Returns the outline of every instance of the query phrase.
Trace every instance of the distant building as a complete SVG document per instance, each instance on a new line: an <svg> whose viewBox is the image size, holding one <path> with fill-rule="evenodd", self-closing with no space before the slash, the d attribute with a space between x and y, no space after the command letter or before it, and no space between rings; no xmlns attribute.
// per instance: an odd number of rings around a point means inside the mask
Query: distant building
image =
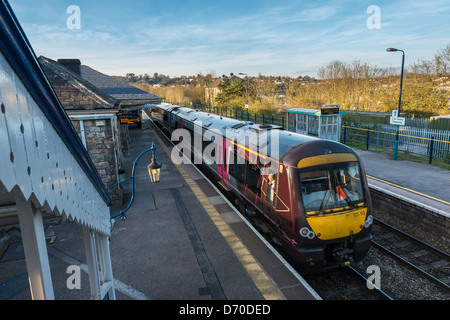
<svg viewBox="0 0 450 320"><path fill-rule="evenodd" d="M213 82L205 87L205 98L206 104L210 106L214 106L216 104L215 101L217 97L223 91L219 88L220 82L221 84L222 79L213 79Z"/></svg>

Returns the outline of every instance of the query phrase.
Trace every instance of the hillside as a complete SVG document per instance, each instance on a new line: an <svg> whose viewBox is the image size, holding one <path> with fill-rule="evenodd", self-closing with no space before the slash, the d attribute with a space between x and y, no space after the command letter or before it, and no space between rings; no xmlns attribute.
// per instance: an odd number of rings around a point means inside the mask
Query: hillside
<svg viewBox="0 0 450 320"><path fill-rule="evenodd" d="M274 115L287 108L296 107L318 108L326 104L340 104L343 110L382 112L390 112L398 107L400 80L399 72L393 68L380 68L356 60L350 63L333 61L319 69L319 80L307 76L295 78L266 76L250 77L248 89L250 112L264 113ZM243 109L246 102L246 79L232 75L228 76L216 77L210 74L172 78L155 73L153 77L129 74L121 79L134 85L143 90L156 94L168 102L188 105L191 100L194 104L211 105L221 108ZM445 49L440 50L431 61L420 60L406 67L404 77L402 99L402 112L408 117L425 117L450 114L450 43Z"/></svg>

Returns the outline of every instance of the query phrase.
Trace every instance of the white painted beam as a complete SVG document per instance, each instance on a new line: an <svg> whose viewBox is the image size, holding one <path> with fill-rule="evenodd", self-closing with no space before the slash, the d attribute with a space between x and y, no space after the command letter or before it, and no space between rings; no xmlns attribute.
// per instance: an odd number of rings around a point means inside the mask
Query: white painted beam
<svg viewBox="0 0 450 320"><path fill-rule="evenodd" d="M31 294L33 300L54 300L54 295L46 243L42 215L40 209L35 207L30 200L26 200L23 196L21 192L16 192L16 203L20 222L22 238L24 249L29 279Z"/></svg>

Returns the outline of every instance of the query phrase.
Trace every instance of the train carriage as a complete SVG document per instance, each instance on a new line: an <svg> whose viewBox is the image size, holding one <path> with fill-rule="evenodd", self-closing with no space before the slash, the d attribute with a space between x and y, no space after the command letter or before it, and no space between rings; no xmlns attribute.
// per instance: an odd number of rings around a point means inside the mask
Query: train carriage
<svg viewBox="0 0 450 320"><path fill-rule="evenodd" d="M249 216L261 233L283 248L294 264L304 273L314 272L344 266L363 259L370 247L371 240L372 210L370 195L363 167L359 157L351 148L339 143L285 131L280 127L269 125L260 125L210 114L196 110L165 104L152 107L151 113L155 123L172 135L194 163L202 163L225 190L233 194L240 209Z"/></svg>

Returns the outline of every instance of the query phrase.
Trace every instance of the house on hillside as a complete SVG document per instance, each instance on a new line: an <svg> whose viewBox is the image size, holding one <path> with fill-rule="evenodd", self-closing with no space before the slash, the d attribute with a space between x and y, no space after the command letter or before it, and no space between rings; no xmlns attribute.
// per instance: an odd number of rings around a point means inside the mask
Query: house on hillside
<svg viewBox="0 0 450 320"><path fill-rule="evenodd" d="M210 106L212 106L217 105L215 101L217 97L222 91L219 87L220 84L222 80L220 78L218 79L213 79L212 83L208 83L208 84L205 88L205 99L206 103Z"/></svg>
<svg viewBox="0 0 450 320"><path fill-rule="evenodd" d="M51 59L41 56L39 61L43 70L70 119L82 142L89 154L105 186L108 187L119 182L119 174L123 169L123 155L120 136L120 126L118 117L120 102L81 77L78 69L67 67ZM113 188L109 192L114 205L122 205L122 188Z"/></svg>

